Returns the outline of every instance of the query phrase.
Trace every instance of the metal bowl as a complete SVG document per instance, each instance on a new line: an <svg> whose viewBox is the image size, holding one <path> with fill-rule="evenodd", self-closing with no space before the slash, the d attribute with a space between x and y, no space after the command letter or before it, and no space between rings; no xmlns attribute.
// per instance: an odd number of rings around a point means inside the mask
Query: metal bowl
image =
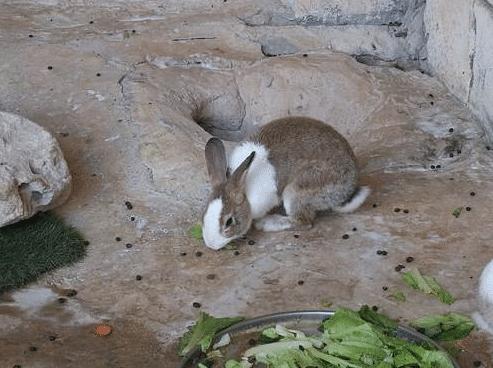
<svg viewBox="0 0 493 368"><path fill-rule="evenodd" d="M315 334L320 333L319 329L322 322L333 315L336 312L328 310L307 310L303 311L284 312L258 317L240 322L222 331L216 335L214 341L218 341L224 334L229 334L231 338L231 343L220 350L224 350L225 360L234 358L238 359L248 346L248 340L252 339L252 334L257 333L268 327L281 323L287 328L300 330L308 334ZM443 348L427 337L408 327L399 326L396 335L399 337L415 343L424 343L432 346L441 351L445 351ZM186 356L182 362L179 368L195 368L198 362L201 358L201 353L198 348ZM450 358L455 368L461 368L451 356Z"/></svg>

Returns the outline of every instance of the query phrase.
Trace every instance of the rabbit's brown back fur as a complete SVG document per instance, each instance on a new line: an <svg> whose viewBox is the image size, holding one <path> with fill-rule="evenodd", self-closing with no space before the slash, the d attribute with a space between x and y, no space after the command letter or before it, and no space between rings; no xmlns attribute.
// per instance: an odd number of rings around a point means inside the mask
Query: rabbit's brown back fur
<svg viewBox="0 0 493 368"><path fill-rule="evenodd" d="M276 168L279 195L283 192L288 184L293 184L298 189L307 191L320 189L328 185L334 185L343 191L337 191L340 198L335 200L341 204L350 199L358 187L358 171L355 156L347 140L332 127L320 121L304 117L288 117L275 120L262 127L252 140L266 146L269 151L269 159Z"/></svg>

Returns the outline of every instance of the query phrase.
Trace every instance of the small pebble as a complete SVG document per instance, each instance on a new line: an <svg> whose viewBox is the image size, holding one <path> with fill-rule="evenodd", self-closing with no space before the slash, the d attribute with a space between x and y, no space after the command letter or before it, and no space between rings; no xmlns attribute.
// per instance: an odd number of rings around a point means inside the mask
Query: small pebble
<svg viewBox="0 0 493 368"><path fill-rule="evenodd" d="M255 241L253 240L249 240L248 243L250 245L254 245L255 243Z"/></svg>
<svg viewBox="0 0 493 368"><path fill-rule="evenodd" d="M474 192L470 192L470 196L474 196L477 194Z"/></svg>
<svg viewBox="0 0 493 368"><path fill-rule="evenodd" d="M129 249L133 247L133 244L129 243L127 243L126 246L127 249Z"/></svg>
<svg viewBox="0 0 493 368"><path fill-rule="evenodd" d="M136 279L137 281L141 281L142 280L142 276L140 275L136 275Z"/></svg>
<svg viewBox="0 0 493 368"><path fill-rule="evenodd" d="M449 131L450 133L454 132L454 128L450 128Z"/></svg>
<svg viewBox="0 0 493 368"><path fill-rule="evenodd" d="M194 307L192 308L201 308L201 303L197 302L193 302L192 306Z"/></svg>
<svg viewBox="0 0 493 368"><path fill-rule="evenodd" d="M376 306L372 306L372 310L376 312L377 312L379 308Z"/></svg>
<svg viewBox="0 0 493 368"><path fill-rule="evenodd" d="M185 256L188 254L186 252L182 252L181 251L180 256Z"/></svg>
<svg viewBox="0 0 493 368"><path fill-rule="evenodd" d="M124 203L127 209L129 210L133 209L133 206L131 202L127 201L124 202L126 203Z"/></svg>
<svg viewBox="0 0 493 368"><path fill-rule="evenodd" d="M35 352L39 349L38 348L34 346L30 346L29 349L31 352Z"/></svg>
<svg viewBox="0 0 493 368"><path fill-rule="evenodd" d="M409 263L413 262L414 261L414 257L410 256L406 258L406 262Z"/></svg>
<svg viewBox="0 0 493 368"><path fill-rule="evenodd" d="M395 212L397 213L401 211L401 209L399 208L395 208L394 211Z"/></svg>
<svg viewBox="0 0 493 368"><path fill-rule="evenodd" d="M122 240L121 237L117 237L114 239L118 242L120 242Z"/></svg>
<svg viewBox="0 0 493 368"><path fill-rule="evenodd" d="M48 70L52 70L53 68L53 66L48 66L47 68Z"/></svg>
<svg viewBox="0 0 493 368"><path fill-rule="evenodd" d="M68 300L65 298L58 298L58 302L61 304L63 304Z"/></svg>
<svg viewBox="0 0 493 368"><path fill-rule="evenodd" d="M298 286L299 284L300 286L304 284L304 281L303 280L299 280L298 282Z"/></svg>
<svg viewBox="0 0 493 368"><path fill-rule="evenodd" d="M214 274L209 274L205 277L209 280L214 280L216 277L216 275Z"/></svg>
<svg viewBox="0 0 493 368"><path fill-rule="evenodd" d="M388 287L386 286L384 286L382 287L383 291L387 291L388 289Z"/></svg>
<svg viewBox="0 0 493 368"><path fill-rule="evenodd" d="M234 255L236 256L240 255L240 253L237 249L235 252L234 250Z"/></svg>
<svg viewBox="0 0 493 368"><path fill-rule="evenodd" d="M467 212L471 211L471 209L473 208L469 207L464 208L467 210L465 211L469 211Z"/></svg>
<svg viewBox="0 0 493 368"><path fill-rule="evenodd" d="M346 240L349 239L349 235L347 234L345 234L341 237Z"/></svg>
<svg viewBox="0 0 493 368"><path fill-rule="evenodd" d="M196 257L200 257L204 254L200 251L198 251L195 253Z"/></svg>

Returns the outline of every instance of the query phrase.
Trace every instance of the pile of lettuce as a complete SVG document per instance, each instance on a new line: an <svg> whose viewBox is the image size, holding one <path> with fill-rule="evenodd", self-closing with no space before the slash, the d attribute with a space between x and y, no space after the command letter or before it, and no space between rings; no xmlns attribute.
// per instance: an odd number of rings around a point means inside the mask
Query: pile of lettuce
<svg viewBox="0 0 493 368"><path fill-rule="evenodd" d="M286 329L280 325L264 330L261 335L260 344L245 351L240 361L230 360L226 362L225 368L249 368L259 366L271 368L419 368L454 368L453 364L447 354L427 344L416 344L396 336L397 323L365 306L358 312L343 308L338 309L333 317L323 322L322 327L323 333L318 336L308 336L300 331Z"/></svg>

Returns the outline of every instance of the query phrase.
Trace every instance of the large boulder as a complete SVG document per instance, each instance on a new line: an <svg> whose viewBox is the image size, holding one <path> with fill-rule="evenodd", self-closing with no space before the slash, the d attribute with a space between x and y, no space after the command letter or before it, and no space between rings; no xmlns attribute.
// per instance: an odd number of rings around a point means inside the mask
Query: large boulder
<svg viewBox="0 0 493 368"><path fill-rule="evenodd" d="M0 112L0 227L28 218L40 211L46 211L59 205L65 201L70 194L71 186L71 176L59 145L55 138L43 128L27 119L10 113Z"/></svg>

